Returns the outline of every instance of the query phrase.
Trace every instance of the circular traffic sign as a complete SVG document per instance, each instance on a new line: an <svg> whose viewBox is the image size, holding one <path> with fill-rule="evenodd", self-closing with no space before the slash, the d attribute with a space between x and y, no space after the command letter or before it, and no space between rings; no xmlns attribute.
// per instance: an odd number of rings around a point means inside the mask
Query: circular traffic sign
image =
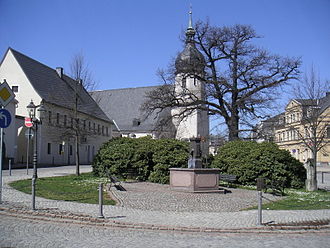
<svg viewBox="0 0 330 248"><path fill-rule="evenodd" d="M33 123L31 118L27 117L25 117L25 123L24 123L26 127L30 128L31 127L33 126Z"/></svg>
<svg viewBox="0 0 330 248"><path fill-rule="evenodd" d="M2 128L6 128L10 125L11 121L11 115L9 111L5 109L0 109L0 127Z"/></svg>

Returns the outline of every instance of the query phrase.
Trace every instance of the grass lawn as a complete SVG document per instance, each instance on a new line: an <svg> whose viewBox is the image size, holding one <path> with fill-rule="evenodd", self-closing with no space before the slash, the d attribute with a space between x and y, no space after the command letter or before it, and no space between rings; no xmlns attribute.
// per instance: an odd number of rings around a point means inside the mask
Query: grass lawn
<svg viewBox="0 0 330 248"><path fill-rule="evenodd" d="M44 178L38 178L36 184L36 195L44 198L56 200L70 201L84 203L98 204L98 186L101 182L105 183L107 178L101 178L93 176L92 173L82 173L79 177L74 175L56 177ZM10 182L10 186L16 189L25 193L31 194L31 179ZM103 204L108 205L115 205L115 201L110 198L105 192L103 195Z"/></svg>
<svg viewBox="0 0 330 248"><path fill-rule="evenodd" d="M263 209L276 210L309 210L326 209L330 209L330 192L324 191L325 190L320 190L313 192L308 192L301 190L294 190L290 189L285 191L286 195L284 199L274 202L270 202L263 198Z"/></svg>

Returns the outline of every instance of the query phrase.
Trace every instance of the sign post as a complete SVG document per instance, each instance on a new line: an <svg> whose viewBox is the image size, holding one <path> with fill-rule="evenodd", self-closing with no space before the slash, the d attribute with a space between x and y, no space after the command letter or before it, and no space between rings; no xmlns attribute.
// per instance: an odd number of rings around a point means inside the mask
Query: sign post
<svg viewBox="0 0 330 248"><path fill-rule="evenodd" d="M27 146L27 164L26 166L27 174L28 176L29 166L29 160L30 140L33 138L34 134L33 130L30 128L28 128L25 133L26 138L28 139Z"/></svg>
<svg viewBox="0 0 330 248"><path fill-rule="evenodd" d="M2 183L2 178L3 158L3 128L5 128L9 126L11 122L11 116L8 110L2 109L5 107L13 100L15 96L11 89L5 79L2 84L0 86L0 205L2 202L2 188L3 190Z"/></svg>

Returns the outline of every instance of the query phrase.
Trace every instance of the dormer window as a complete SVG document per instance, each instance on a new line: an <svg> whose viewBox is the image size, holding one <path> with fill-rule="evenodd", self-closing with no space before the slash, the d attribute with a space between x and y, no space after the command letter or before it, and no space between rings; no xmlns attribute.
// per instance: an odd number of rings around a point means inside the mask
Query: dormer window
<svg viewBox="0 0 330 248"><path fill-rule="evenodd" d="M133 126L140 126L141 124L141 123L140 119L135 119L137 118L133 119Z"/></svg>

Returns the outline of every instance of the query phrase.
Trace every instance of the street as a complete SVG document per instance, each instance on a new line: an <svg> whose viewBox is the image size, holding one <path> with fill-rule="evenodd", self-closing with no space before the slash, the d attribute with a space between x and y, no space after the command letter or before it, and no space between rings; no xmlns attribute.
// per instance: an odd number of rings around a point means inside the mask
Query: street
<svg viewBox="0 0 330 248"><path fill-rule="evenodd" d="M330 237L329 233L318 232L312 233L301 233L289 234L285 233L263 234L258 234L254 233L246 234L239 233L235 234L218 234L196 233L188 233L157 231L123 229L75 224L62 223L46 221L22 219L11 216L4 215L0 215L0 247L13 247L17 248L24 247L41 247L112 247L227 247L256 247L254 248L263 247L295 247L299 248L310 247L328 247L330 241Z"/></svg>

